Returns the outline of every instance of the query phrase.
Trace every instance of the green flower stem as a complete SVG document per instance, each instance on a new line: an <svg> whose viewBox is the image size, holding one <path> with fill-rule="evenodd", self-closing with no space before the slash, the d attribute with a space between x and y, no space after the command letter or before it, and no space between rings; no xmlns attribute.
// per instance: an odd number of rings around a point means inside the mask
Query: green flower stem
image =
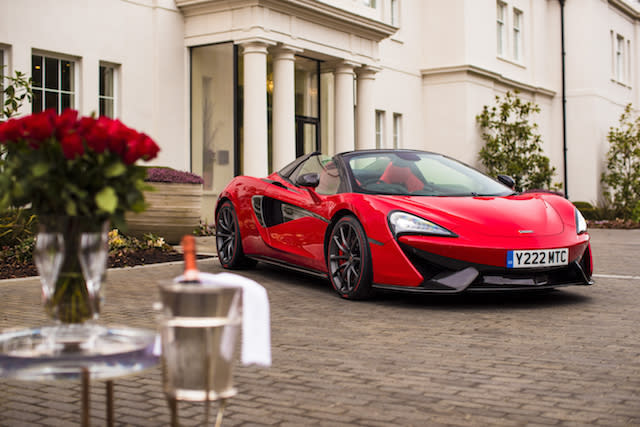
<svg viewBox="0 0 640 427"><path fill-rule="evenodd" d="M45 308L49 316L63 323L80 323L93 318L95 308L91 301L78 257L78 250L82 233L92 221L82 217L58 217L50 226L58 229L63 232L65 244L65 256L53 295L45 304Z"/></svg>

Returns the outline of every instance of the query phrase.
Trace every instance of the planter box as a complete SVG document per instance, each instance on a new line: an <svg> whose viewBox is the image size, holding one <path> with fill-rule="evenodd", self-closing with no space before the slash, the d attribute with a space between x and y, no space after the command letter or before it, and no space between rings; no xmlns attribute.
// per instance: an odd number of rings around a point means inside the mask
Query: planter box
<svg viewBox="0 0 640 427"><path fill-rule="evenodd" d="M146 233L152 233L164 238L167 243L177 245L185 234L191 234L200 225L203 188L202 184L184 184L153 182L148 184L153 186L156 190L143 193L148 206L147 210L141 213L127 213L126 218L128 229L127 234L135 237L140 238Z"/></svg>

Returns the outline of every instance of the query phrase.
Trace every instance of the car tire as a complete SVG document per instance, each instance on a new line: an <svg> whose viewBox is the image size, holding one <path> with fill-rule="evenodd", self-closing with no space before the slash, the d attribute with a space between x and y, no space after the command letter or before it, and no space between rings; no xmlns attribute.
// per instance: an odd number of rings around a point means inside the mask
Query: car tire
<svg viewBox="0 0 640 427"><path fill-rule="evenodd" d="M234 207L230 201L225 201L218 211L216 218L216 247L220 264L227 269L239 269L253 267L256 263L253 259L247 258L244 254L237 216Z"/></svg>
<svg viewBox="0 0 640 427"><path fill-rule="evenodd" d="M361 224L354 216L348 215L339 219L332 228L330 233L326 257L330 281L335 291L342 297L346 299L364 299L372 295L372 278L373 274L370 250L366 234Z"/></svg>

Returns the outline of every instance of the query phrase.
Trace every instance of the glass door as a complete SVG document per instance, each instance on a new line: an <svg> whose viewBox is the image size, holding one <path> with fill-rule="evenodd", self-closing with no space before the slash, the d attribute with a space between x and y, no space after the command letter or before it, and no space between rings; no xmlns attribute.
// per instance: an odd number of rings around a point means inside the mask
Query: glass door
<svg viewBox="0 0 640 427"><path fill-rule="evenodd" d="M296 123L296 157L312 152L321 150L320 143L320 100L319 96L320 74L320 61L299 56L296 56L295 67L295 101Z"/></svg>
<svg viewBox="0 0 640 427"><path fill-rule="evenodd" d="M299 157L310 152L319 151L319 147L318 143L319 139L319 119L300 116L296 116L296 157Z"/></svg>

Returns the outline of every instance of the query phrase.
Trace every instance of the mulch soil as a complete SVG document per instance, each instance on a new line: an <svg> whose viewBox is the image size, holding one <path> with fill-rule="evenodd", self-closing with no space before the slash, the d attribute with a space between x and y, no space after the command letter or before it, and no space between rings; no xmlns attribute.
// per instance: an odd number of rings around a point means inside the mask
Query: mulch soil
<svg viewBox="0 0 640 427"><path fill-rule="evenodd" d="M147 249L134 251L121 251L115 254L110 254L108 264L108 268L128 267L166 262L181 261L183 258L182 254L176 251L169 251L151 248ZM38 275L36 267L31 263L10 263L3 260L0 263L0 279L8 279L34 276ZM198 258L207 258L207 256L198 256Z"/></svg>

